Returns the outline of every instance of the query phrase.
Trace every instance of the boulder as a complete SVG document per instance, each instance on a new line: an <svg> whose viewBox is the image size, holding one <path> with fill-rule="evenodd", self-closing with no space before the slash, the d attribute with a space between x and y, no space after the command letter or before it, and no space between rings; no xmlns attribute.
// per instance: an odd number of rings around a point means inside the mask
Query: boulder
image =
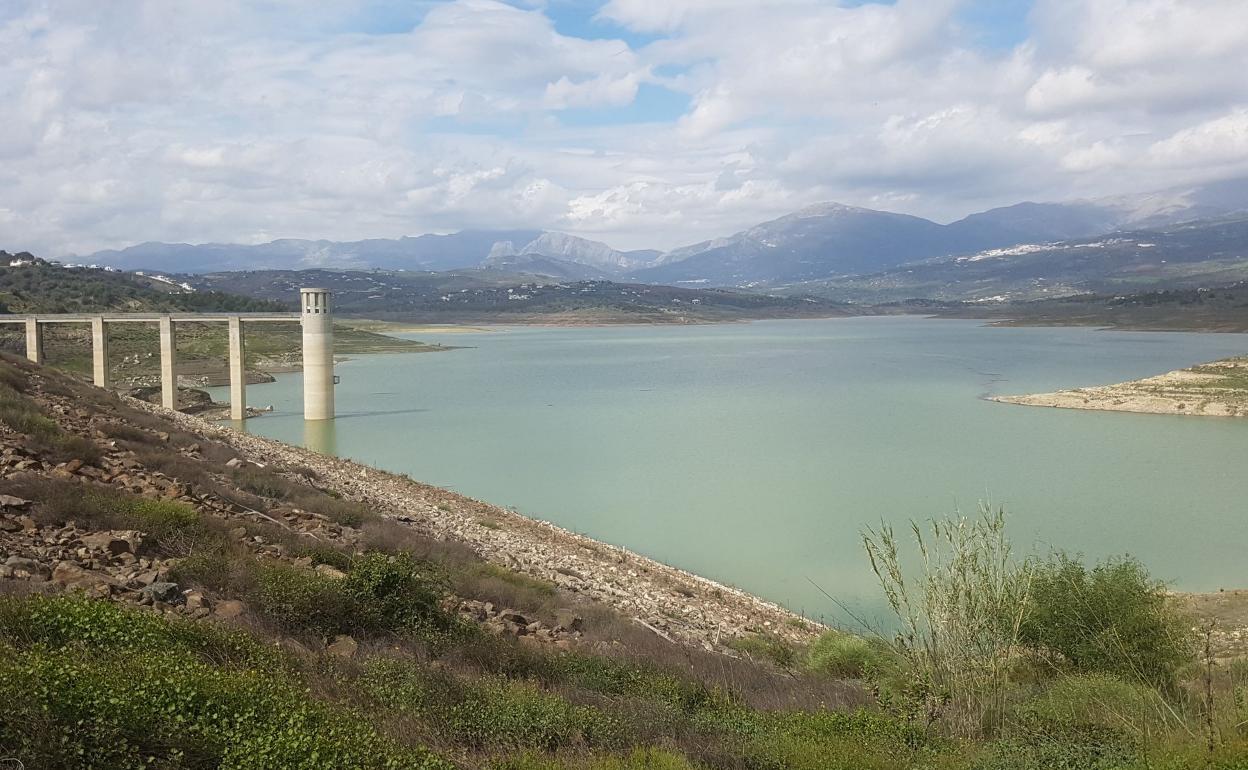
<svg viewBox="0 0 1248 770"><path fill-rule="evenodd" d="M245 607L244 603L238 600L230 599L218 601L213 608L215 613L219 617L229 619L237 617L245 611Z"/></svg>
<svg viewBox="0 0 1248 770"><path fill-rule="evenodd" d="M146 586L139 592L141 596L148 597L154 602L162 602L168 604L174 604L182 602L184 598L177 584L175 583L163 581L158 581Z"/></svg>
<svg viewBox="0 0 1248 770"><path fill-rule="evenodd" d="M573 611L569 609L561 609L556 612L555 619L555 630L559 631L572 632L580 631L583 626L583 619Z"/></svg>
<svg viewBox="0 0 1248 770"><path fill-rule="evenodd" d="M132 531L104 531L95 533L85 534L80 537L81 542L89 549L105 551L111 555L116 556L126 553L135 554L141 541L141 537L139 533Z"/></svg>
<svg viewBox="0 0 1248 770"><path fill-rule="evenodd" d="M0 507L8 509L25 509L31 505L32 501L5 494L0 494Z"/></svg>
<svg viewBox="0 0 1248 770"><path fill-rule="evenodd" d="M47 566L35 560L14 555L9 557L5 560L4 565L10 568L15 573L22 570L32 576L48 576L49 570Z"/></svg>
<svg viewBox="0 0 1248 770"><path fill-rule="evenodd" d="M333 642L327 646L327 652L338 657L351 658L355 656L358 650L358 642L348 635L338 635Z"/></svg>
<svg viewBox="0 0 1248 770"><path fill-rule="evenodd" d="M63 561L58 563L51 573L51 581L68 589L85 591L93 595L108 596L116 585L116 580L101 572L86 569L73 562Z"/></svg>
<svg viewBox="0 0 1248 770"><path fill-rule="evenodd" d="M314 569L315 572L323 576L335 579L342 579L347 577L346 573L328 564L318 564Z"/></svg>

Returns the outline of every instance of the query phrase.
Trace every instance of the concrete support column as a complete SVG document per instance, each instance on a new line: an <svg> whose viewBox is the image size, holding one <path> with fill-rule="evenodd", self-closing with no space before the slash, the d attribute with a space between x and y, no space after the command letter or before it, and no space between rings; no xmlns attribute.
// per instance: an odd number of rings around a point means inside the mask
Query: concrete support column
<svg viewBox="0 0 1248 770"><path fill-rule="evenodd" d="M245 345L243 323L241 317L233 316L228 319L229 352L230 400L230 412L232 420L239 421L246 419L245 370Z"/></svg>
<svg viewBox="0 0 1248 770"><path fill-rule="evenodd" d="M335 378L334 373L332 316L329 290L303 287L300 291L301 299L301 308L304 403L305 420L328 420L334 418L334 394Z"/></svg>
<svg viewBox="0 0 1248 770"><path fill-rule="evenodd" d="M176 325L171 316L166 316L159 318L162 398L162 406L168 409L178 409L178 400L176 366Z"/></svg>
<svg viewBox="0 0 1248 770"><path fill-rule="evenodd" d="M27 358L31 361L40 364L44 363L43 329L40 325L35 317L28 317L25 322L26 340L26 350Z"/></svg>
<svg viewBox="0 0 1248 770"><path fill-rule="evenodd" d="M102 316L98 316L91 319L92 346L93 360L93 381L96 386L104 388L109 386L108 325Z"/></svg>

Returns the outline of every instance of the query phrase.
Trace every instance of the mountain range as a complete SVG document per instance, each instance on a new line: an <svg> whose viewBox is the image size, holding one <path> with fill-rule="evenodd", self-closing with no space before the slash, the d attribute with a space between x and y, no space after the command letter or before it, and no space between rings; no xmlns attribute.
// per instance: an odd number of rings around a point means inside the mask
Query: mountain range
<svg viewBox="0 0 1248 770"><path fill-rule="evenodd" d="M1106 237L1118 232L1154 232L1185 222L1227 217L1248 210L1248 178L1128 196L1052 203L1025 202L977 213L944 225L920 217L832 203L818 204L727 236L668 251L651 250L619 251L603 243L563 233L534 230L468 230L451 234L351 241L283 239L256 245L150 243L63 259L125 269L183 273L313 268L439 271L466 269L549 276L565 280L616 280L660 284L779 289L798 287L825 289L829 285L930 262L958 264L955 259L999 250ZM978 268L989 270L1009 260Z"/></svg>

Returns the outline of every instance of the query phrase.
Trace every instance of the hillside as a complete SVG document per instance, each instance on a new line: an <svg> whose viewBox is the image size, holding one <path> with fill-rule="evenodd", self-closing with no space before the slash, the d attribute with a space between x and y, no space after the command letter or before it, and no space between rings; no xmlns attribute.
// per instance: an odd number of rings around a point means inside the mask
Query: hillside
<svg viewBox="0 0 1248 770"><path fill-rule="evenodd" d="M1169 289L1213 288L1248 279L1248 214L1201 220L1156 229L1123 231L1100 237L991 249L963 256L914 263L883 272L828 281L799 283L788 287L791 291L816 294L838 300L873 303L919 298L953 301L988 301L1041 299L1089 293L1135 294L1153 287Z"/></svg>
<svg viewBox="0 0 1248 770"><path fill-rule="evenodd" d="M768 603L633 554L444 490L140 405L16 358L0 363L0 752L31 767L450 768L512 770L724 770L942 767L950 770L1235 767L1248 748L1232 725L1243 717L1224 673L1213 683L1220 732L1207 749L1196 706L1125 679L1022 659L1017 643L1009 648L1021 675L1004 697L1008 711L996 729L960 726L961 688L933 701L907 683L920 674L888 644L821 629ZM1181 598L1213 618L1243 618L1242 595ZM1115 607L1168 600L1154 587L1113 584ZM1215 655L1240 655L1243 629L1227 625L1213 639ZM1151 616L1129 616L1133 638L1154 644ZM1154 660L1145 645L1125 665ZM1196 694L1199 680L1172 685Z"/></svg>
<svg viewBox="0 0 1248 770"><path fill-rule="evenodd" d="M14 255L0 251L0 313L182 312L284 312L296 309L299 286L263 299L210 289L197 291L167 276L147 276L87 267L66 267L22 253ZM226 329L221 323L178 325L179 367L182 385L212 385L228 383ZM121 386L149 386L158 384L157 331L152 325L114 325L109 331L113 382ZM250 382L272 380L265 372L289 370L299 364L301 330L297 321L287 324L266 324L248 329L246 360ZM84 325L56 325L45 328L45 350L49 363L84 374L91 370L90 330ZM384 352L424 352L443 348L341 325L336 327L335 352L341 354ZM5 325L0 326L0 349L23 354L26 344L21 326Z"/></svg>
<svg viewBox="0 0 1248 770"><path fill-rule="evenodd" d="M601 280L565 281L493 271L456 271L440 273L318 270L314 271L251 271L178 276L198 289L221 291L263 299L287 296L300 285L316 284L334 291L336 313L382 320L441 323L685 323L795 317L823 317L846 314L843 305L807 297L772 296L738 291L629 284Z"/></svg>
<svg viewBox="0 0 1248 770"><path fill-rule="evenodd" d="M1137 330L1248 332L1248 283L1241 282L1213 289L1177 289L1113 295L1094 294L1021 302L923 303L903 303L890 308L954 317L999 319L998 324L1045 326L1078 325Z"/></svg>

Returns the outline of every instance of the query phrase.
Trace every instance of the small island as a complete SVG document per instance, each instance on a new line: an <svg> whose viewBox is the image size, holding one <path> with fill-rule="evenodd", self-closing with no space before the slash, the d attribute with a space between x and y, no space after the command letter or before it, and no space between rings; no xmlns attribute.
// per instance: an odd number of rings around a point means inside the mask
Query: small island
<svg viewBox="0 0 1248 770"><path fill-rule="evenodd" d="M1143 379L1110 385L1080 388L1047 393L1013 396L993 396L990 400L1006 403L1036 406L1148 413L1229 417L1248 417L1248 356L1220 360Z"/></svg>

